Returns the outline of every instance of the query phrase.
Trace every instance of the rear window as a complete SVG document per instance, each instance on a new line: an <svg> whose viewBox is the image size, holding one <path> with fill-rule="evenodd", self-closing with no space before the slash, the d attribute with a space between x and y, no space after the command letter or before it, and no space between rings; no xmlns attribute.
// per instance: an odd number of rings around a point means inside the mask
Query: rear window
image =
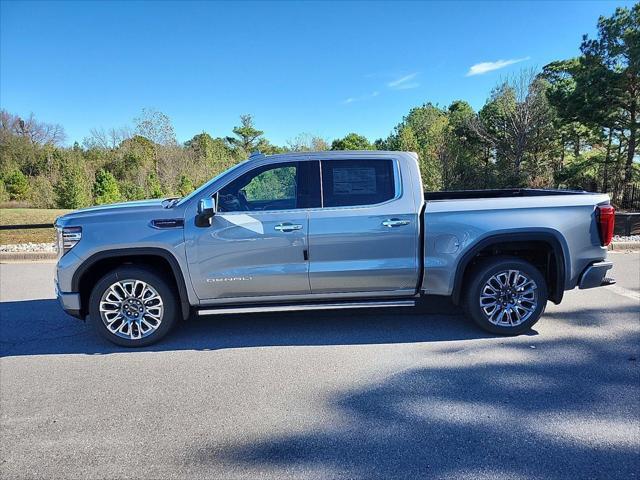
<svg viewBox="0 0 640 480"><path fill-rule="evenodd" d="M395 194L393 172L393 165L391 160L328 160L322 162L322 176L324 207L371 205L380 203L392 199Z"/></svg>

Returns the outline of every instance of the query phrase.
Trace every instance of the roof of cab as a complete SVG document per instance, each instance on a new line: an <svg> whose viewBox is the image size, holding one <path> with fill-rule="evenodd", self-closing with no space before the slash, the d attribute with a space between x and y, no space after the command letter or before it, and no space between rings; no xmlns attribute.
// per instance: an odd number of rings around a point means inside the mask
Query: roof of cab
<svg viewBox="0 0 640 480"><path fill-rule="evenodd" d="M365 157L369 158L376 157L383 157L396 156L399 154L407 155L417 158L417 153L413 152L387 151L377 150L329 150L325 151L311 151L289 152L266 155L260 152L254 152L249 156L249 160L256 160L262 158L299 157L313 158L320 157L324 159L347 159L355 157Z"/></svg>

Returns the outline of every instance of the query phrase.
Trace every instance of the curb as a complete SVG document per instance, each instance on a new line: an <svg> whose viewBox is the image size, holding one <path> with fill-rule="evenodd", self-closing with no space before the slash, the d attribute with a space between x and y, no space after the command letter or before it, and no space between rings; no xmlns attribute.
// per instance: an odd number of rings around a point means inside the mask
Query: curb
<svg viewBox="0 0 640 480"><path fill-rule="evenodd" d="M57 252L0 252L0 262L17 262L30 261L34 262L46 260L57 260Z"/></svg>
<svg viewBox="0 0 640 480"><path fill-rule="evenodd" d="M613 242L609 245L608 250L613 251L640 251L640 242Z"/></svg>

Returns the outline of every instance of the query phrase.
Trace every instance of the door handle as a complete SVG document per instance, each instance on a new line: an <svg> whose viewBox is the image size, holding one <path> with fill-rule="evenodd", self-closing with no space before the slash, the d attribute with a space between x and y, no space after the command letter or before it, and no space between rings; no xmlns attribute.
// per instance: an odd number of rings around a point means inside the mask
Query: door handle
<svg viewBox="0 0 640 480"><path fill-rule="evenodd" d="M300 230L304 227L303 226L299 224L293 224L286 222L285 223L281 223L275 226L274 229L281 232L290 232Z"/></svg>
<svg viewBox="0 0 640 480"><path fill-rule="evenodd" d="M404 226L410 224L410 220L403 220L395 218L391 218L393 219L389 219L382 222L382 225L390 228L393 227Z"/></svg>

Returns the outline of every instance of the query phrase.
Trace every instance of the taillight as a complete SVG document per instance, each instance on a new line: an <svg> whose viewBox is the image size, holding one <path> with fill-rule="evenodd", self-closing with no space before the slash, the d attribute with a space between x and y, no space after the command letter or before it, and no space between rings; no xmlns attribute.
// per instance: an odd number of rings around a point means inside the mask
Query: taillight
<svg viewBox="0 0 640 480"><path fill-rule="evenodd" d="M613 237L615 221L615 208L610 205L602 205L597 207L597 219L601 244L603 246L607 246L610 244Z"/></svg>

